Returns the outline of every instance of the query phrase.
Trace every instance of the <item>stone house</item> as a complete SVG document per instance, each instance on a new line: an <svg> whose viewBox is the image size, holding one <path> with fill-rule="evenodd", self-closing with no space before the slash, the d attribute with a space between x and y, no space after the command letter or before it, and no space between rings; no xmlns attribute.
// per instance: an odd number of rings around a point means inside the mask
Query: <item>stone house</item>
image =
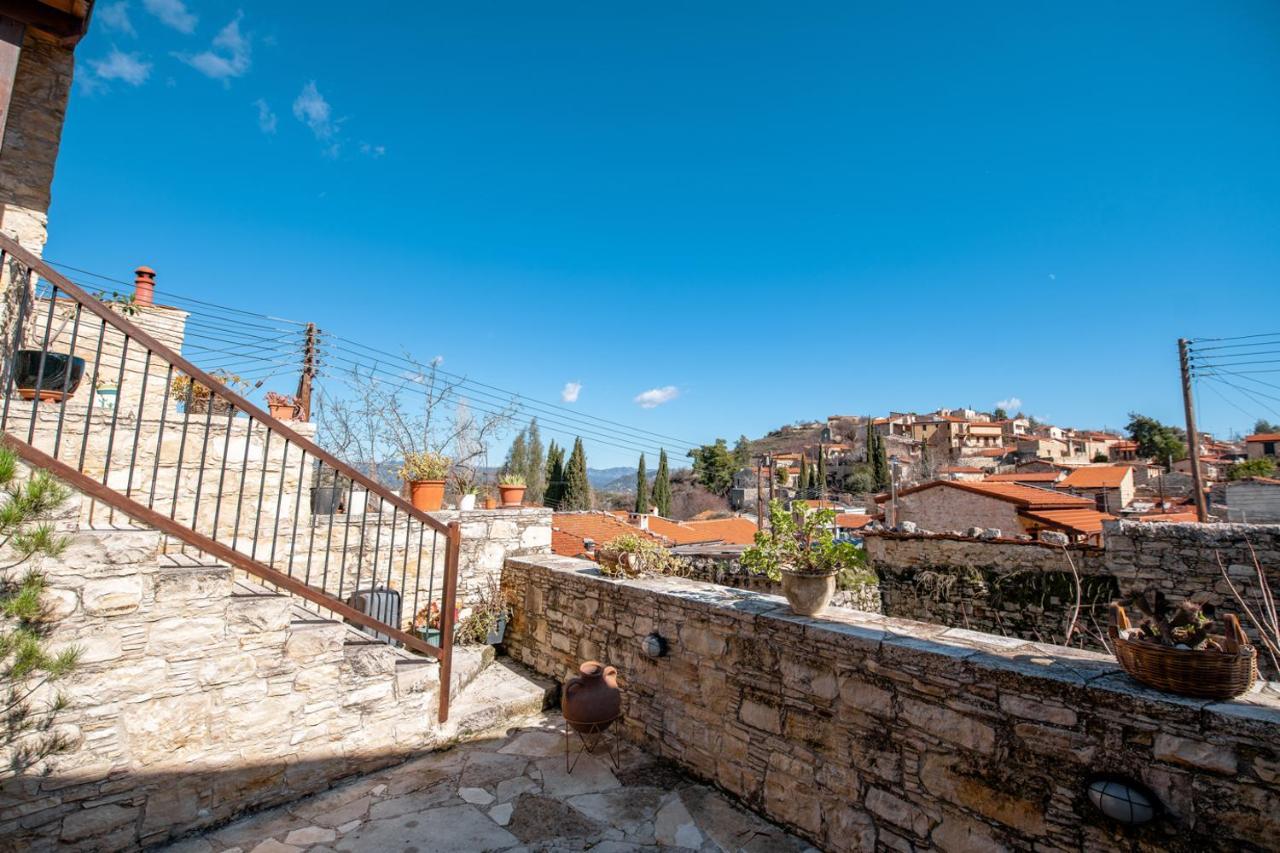
<svg viewBox="0 0 1280 853"><path fill-rule="evenodd" d="M903 490L898 495L898 522L911 521L921 529L936 532L963 531L971 528L998 529L1004 537L1029 535L1047 524L1043 513L1061 510L1094 510L1094 500L1052 490L1012 483L971 482L937 480ZM893 519L891 497L882 495L875 499L886 511L886 517ZM1028 513L1038 513L1042 517L1034 518Z"/></svg>
<svg viewBox="0 0 1280 853"><path fill-rule="evenodd" d="M1245 440L1247 459L1270 458L1274 460L1280 455L1280 433L1261 433L1248 436Z"/></svg>
<svg viewBox="0 0 1280 853"><path fill-rule="evenodd" d="M1223 515L1230 522L1269 524L1280 523L1280 479L1264 477L1251 477L1243 479L1225 482L1219 491L1216 486L1214 491L1215 503L1220 499L1224 505L1213 507L1213 513Z"/></svg>
<svg viewBox="0 0 1280 853"><path fill-rule="evenodd" d="M1056 488L1093 499L1098 510L1102 512L1117 513L1129 505L1133 500L1135 487L1133 469L1129 466L1098 465L1079 468L1072 472L1064 479L1056 484Z"/></svg>

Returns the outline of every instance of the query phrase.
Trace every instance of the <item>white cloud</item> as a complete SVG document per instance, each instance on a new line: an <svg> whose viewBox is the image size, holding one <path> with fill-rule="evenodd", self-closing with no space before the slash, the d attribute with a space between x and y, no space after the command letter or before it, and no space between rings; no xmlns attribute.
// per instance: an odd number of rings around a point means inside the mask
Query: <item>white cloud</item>
<svg viewBox="0 0 1280 853"><path fill-rule="evenodd" d="M369 156L375 159L380 158L385 155L386 151L385 146L371 144L363 141L360 145L360 150L362 154Z"/></svg>
<svg viewBox="0 0 1280 853"><path fill-rule="evenodd" d="M96 12L96 18L105 28L133 36L137 35L136 31L129 16L127 2L119 2L101 6Z"/></svg>
<svg viewBox="0 0 1280 853"><path fill-rule="evenodd" d="M579 382L571 382L565 383L560 395L562 402L569 403L573 403L577 401L580 395L583 385Z"/></svg>
<svg viewBox="0 0 1280 853"><path fill-rule="evenodd" d="M261 131L265 134L272 135L277 132L278 118L265 99L260 98L253 103L258 113L258 121Z"/></svg>
<svg viewBox="0 0 1280 853"><path fill-rule="evenodd" d="M676 399L679 395L679 388L669 385L644 391L636 396L633 401L645 409L651 409Z"/></svg>
<svg viewBox="0 0 1280 853"><path fill-rule="evenodd" d="M1010 398L996 402L996 407L1004 409L1011 413L1020 410L1023 404L1021 399L1015 396L1011 396Z"/></svg>
<svg viewBox="0 0 1280 853"><path fill-rule="evenodd" d="M189 34L195 31L198 18L187 9L183 0L143 0L143 4L147 11L168 26L180 32Z"/></svg>
<svg viewBox="0 0 1280 853"><path fill-rule="evenodd" d="M250 39L241 32L240 25L243 15L241 11L215 36L210 49L192 56L178 55L181 60L212 79L227 81L231 78L243 76L249 70L251 63L251 48Z"/></svg>
<svg viewBox="0 0 1280 853"><path fill-rule="evenodd" d="M135 52L125 53L114 47L104 60L90 60L88 64L93 74L101 80L118 80L133 86L138 86L145 82L152 68L151 64L142 60L139 54Z"/></svg>
<svg viewBox="0 0 1280 853"><path fill-rule="evenodd" d="M333 119L330 105L319 91L314 81L310 81L303 88L293 104L292 110L295 117L309 128L318 141L324 144L323 150L326 155L337 158L341 145L336 139L338 132L338 122Z"/></svg>

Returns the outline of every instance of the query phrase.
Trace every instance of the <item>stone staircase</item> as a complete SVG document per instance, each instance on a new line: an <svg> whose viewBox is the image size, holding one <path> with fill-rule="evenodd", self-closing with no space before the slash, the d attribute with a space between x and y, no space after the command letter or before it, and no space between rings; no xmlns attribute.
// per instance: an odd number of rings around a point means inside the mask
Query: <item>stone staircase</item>
<svg viewBox="0 0 1280 853"><path fill-rule="evenodd" d="M0 838L23 839L26 849L123 849L160 843L244 813L290 801L325 788L340 779L388 766L541 710L554 697L555 685L494 656L492 646L456 648L450 688L456 704L447 724L437 722L440 670L437 661L393 646L190 548L175 548L160 533L116 518L112 527L86 527L78 494L60 513L57 525L72 542L61 557L44 561L50 612L57 620L49 641L53 648L77 645L83 654L76 672L61 688L69 703L56 719L75 748L20 776L0 775Z"/></svg>

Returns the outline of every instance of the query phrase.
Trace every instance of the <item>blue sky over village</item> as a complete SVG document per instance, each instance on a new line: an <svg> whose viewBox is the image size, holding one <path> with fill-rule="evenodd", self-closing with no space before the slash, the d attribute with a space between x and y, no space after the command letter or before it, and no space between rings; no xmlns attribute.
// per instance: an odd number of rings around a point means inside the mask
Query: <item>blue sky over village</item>
<svg viewBox="0 0 1280 853"><path fill-rule="evenodd" d="M849 4L700 4L694 9L620 9L594 4L311 4L304 15L283 4L127 0L101 3L77 57L77 79L57 171L48 258L124 278L140 262L158 269L161 290L308 322L389 351L406 350L482 381L690 442L758 434L789 421L844 414L1000 404L1070 426L1120 428L1130 410L1181 420L1175 340L1276 331L1280 274L1280 9L1273 3L1076 4L1050 11L1015 3L851 8ZM1280 420L1280 389L1250 397L1217 387L1201 389L1202 426L1213 431L1247 430L1257 416ZM634 453L587 442L593 467L634 463Z"/></svg>

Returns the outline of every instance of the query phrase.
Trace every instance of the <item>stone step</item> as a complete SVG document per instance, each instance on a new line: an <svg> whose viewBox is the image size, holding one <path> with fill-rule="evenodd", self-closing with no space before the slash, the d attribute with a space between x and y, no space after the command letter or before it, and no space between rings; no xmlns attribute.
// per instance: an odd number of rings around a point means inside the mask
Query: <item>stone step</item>
<svg viewBox="0 0 1280 853"><path fill-rule="evenodd" d="M467 740L506 726L512 721L542 712L557 701L560 687L553 681L539 675L508 658L501 658L486 668L451 702L450 717L446 724L446 732L451 739Z"/></svg>

